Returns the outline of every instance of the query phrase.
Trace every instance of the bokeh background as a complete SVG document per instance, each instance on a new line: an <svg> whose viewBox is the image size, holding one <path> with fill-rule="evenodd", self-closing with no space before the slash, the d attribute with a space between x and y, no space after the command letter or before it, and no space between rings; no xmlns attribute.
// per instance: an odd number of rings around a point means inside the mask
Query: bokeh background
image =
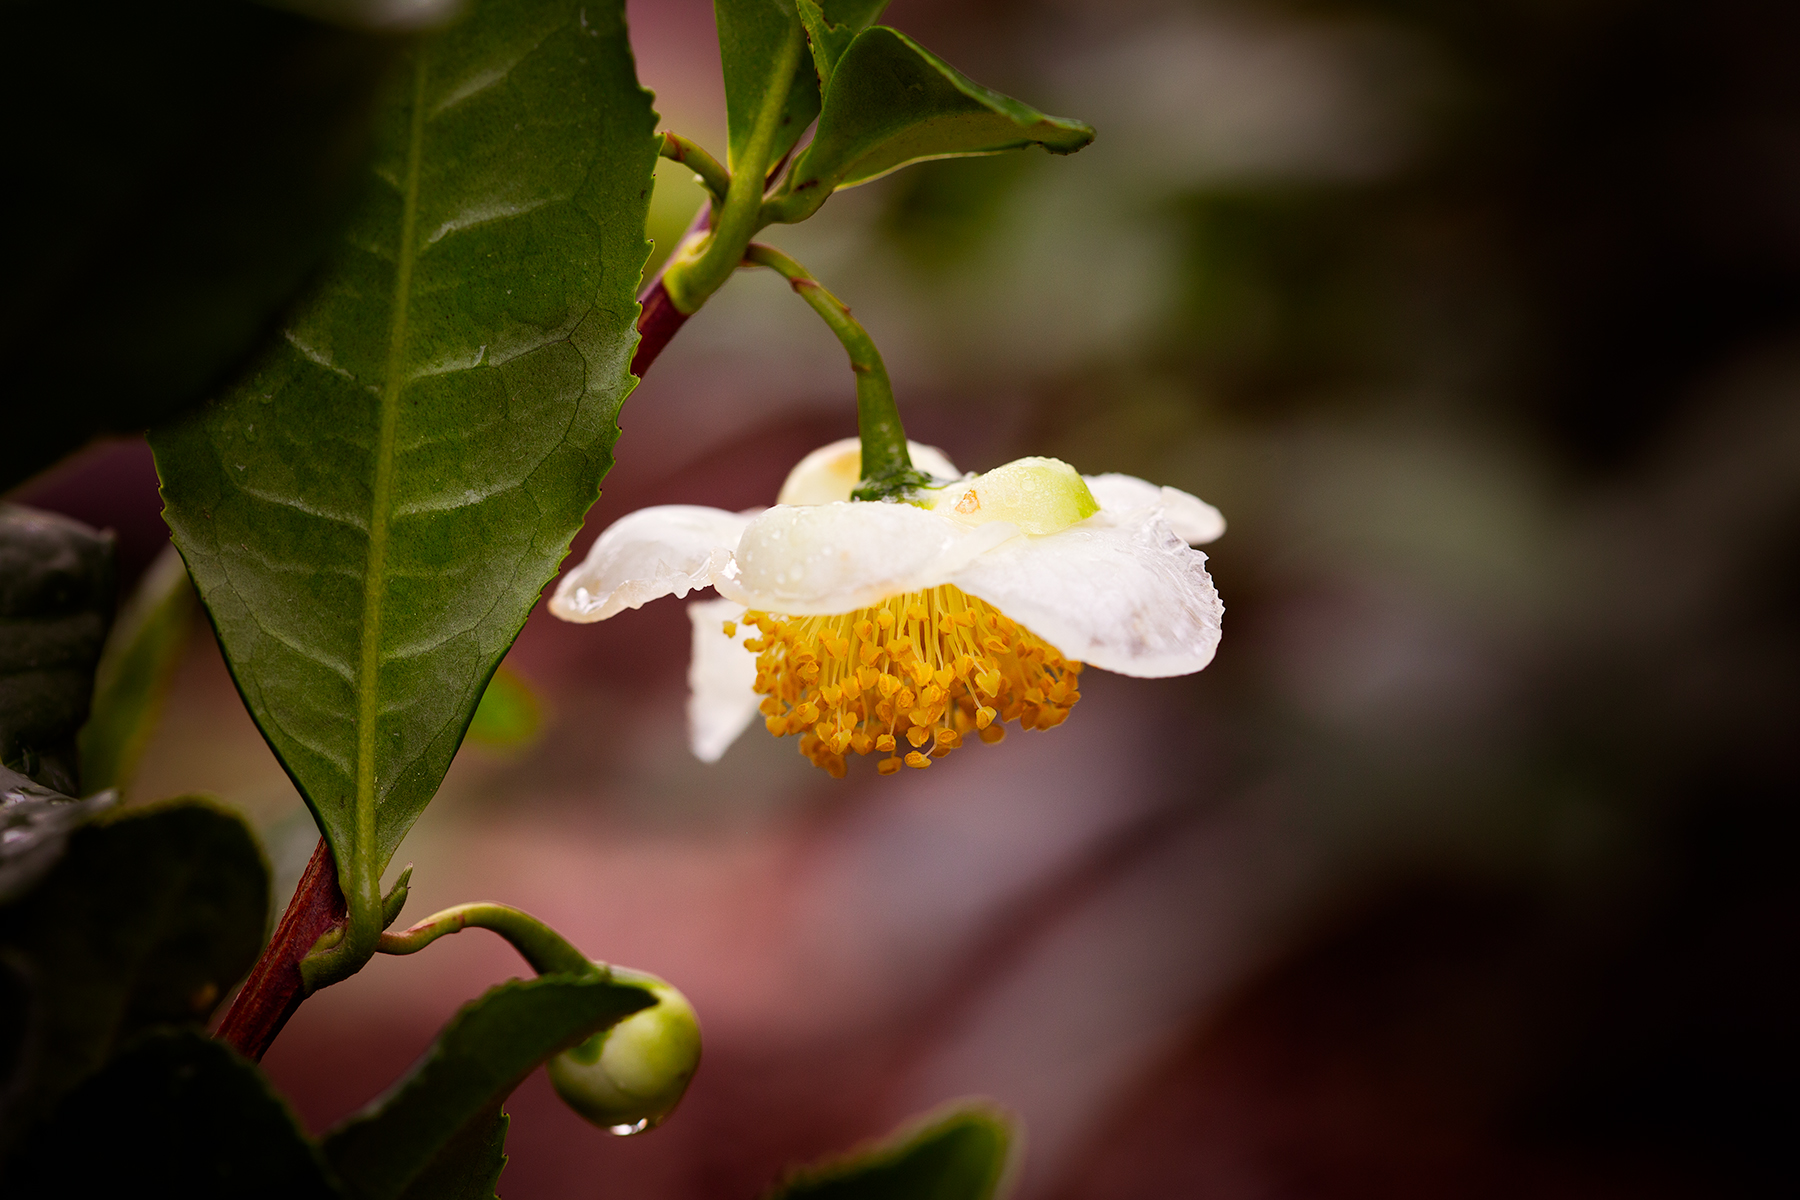
<svg viewBox="0 0 1800 1200"><path fill-rule="evenodd" d="M784 1167L868 1138L949 1097L992 1095L1027 1127L1020 1200L1174 1197L1761 1196L1795 1192L1800 597L1800 7L1756 0L1320 0L896 0L886 18L981 81L1099 128L1090 150L933 163L836 197L812 223L769 233L851 303L887 354L912 432L977 471L1029 452L1178 485L1220 505L1231 523L1211 562L1229 611L1216 664L1178 681L1089 676L1068 723L882 780L867 761L836 783L757 730L708 768L684 750L685 611L668 599L596 627L533 615L507 664L517 728L469 745L399 857L417 864L410 915L481 897L532 909L596 956L662 973L694 999L707 1032L706 1061L681 1111L657 1132L621 1140L583 1125L537 1076L514 1096L507 1197L750 1198ZM832 339L776 278L744 273L688 324L626 406L617 464L575 553L612 519L647 503L764 504L806 450L854 431L851 378ZM266 1063L314 1129L358 1107L405 1068L461 1003L521 968L504 944L474 933L372 968L306 1003ZM198 623L133 799L205 790L244 810L265 834L284 903L316 836ZM667 126L721 148L724 107L707 0L633 0L633 44ZM166 544L147 449L113 440L36 480L16 498L119 530L127 580ZM650 223L665 253L699 203L699 188L664 163Z"/></svg>

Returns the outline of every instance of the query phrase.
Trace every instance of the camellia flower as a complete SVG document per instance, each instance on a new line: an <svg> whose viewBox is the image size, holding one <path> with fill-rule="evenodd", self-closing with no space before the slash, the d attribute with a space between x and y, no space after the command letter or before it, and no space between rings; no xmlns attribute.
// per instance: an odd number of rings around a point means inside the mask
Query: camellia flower
<svg viewBox="0 0 1800 1200"><path fill-rule="evenodd" d="M971 735L998 742L1008 721L1035 730L1060 725L1077 699L1083 665L1144 678L1197 672L1211 661L1219 640L1222 605L1197 549L1225 530L1217 509L1184 492L1118 474L1084 477L1056 458L1023 458L981 475L964 476L936 449L909 442L912 463L940 482L906 502L852 502L861 467L860 443L849 438L814 451L792 470L773 508L743 513L693 506L658 506L631 513L604 531L582 564L561 579L549 608L565 621L596 622L664 595L715 587L723 599L689 605L694 628L689 715L692 750L705 762L717 759L760 711L771 734L799 734L802 753L835 776L844 775L846 753L882 754L881 773L928 765Z"/></svg>

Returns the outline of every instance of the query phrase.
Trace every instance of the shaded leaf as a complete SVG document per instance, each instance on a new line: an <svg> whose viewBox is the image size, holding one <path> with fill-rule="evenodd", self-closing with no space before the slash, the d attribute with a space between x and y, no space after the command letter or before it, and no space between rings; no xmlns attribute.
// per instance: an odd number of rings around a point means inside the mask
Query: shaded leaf
<svg viewBox="0 0 1800 1200"><path fill-rule="evenodd" d="M870 25L887 6L887 0L797 0L797 9L806 29L821 89L828 86L836 64L857 34Z"/></svg>
<svg viewBox="0 0 1800 1200"><path fill-rule="evenodd" d="M0 504L0 763L66 796L80 794L75 737L88 716L95 670L112 616L115 586L113 537L65 517L17 505Z"/></svg>
<svg viewBox="0 0 1800 1200"><path fill-rule="evenodd" d="M0 906L27 892L62 856L70 832L117 801L117 794L108 790L83 801L63 795L9 769L0 766Z"/></svg>
<svg viewBox="0 0 1800 1200"><path fill-rule="evenodd" d="M743 160L759 112L780 75L787 72L786 99L767 165L771 167L783 157L820 112L820 88L815 71L807 70L804 32L792 0L714 0L715 13L727 107L728 145L728 169L735 172Z"/></svg>
<svg viewBox="0 0 1800 1200"><path fill-rule="evenodd" d="M94 678L92 711L78 738L82 782L87 791L127 787L151 735L188 634L196 604L184 563L171 545L152 564L116 621L107 640Z"/></svg>
<svg viewBox="0 0 1800 1200"><path fill-rule="evenodd" d="M1054 153L1072 153L1092 142L1094 130L1078 121L1048 116L1020 102L979 85L896 30L877 25L857 35L834 68L813 140L796 162L783 191L792 195L782 220L807 215L835 189L866 182L908 164L929 159L994 153L1038 144Z"/></svg>
<svg viewBox="0 0 1800 1200"><path fill-rule="evenodd" d="M70 1094L22 1152L6 1184L11 1197L181 1196L186 1200L316 1200L337 1196L313 1147L259 1069L223 1044L195 1031L163 1031L141 1038Z"/></svg>
<svg viewBox="0 0 1800 1200"><path fill-rule="evenodd" d="M402 1193L401 1200L497 1200L497 1182L508 1160L504 1148L511 1116L499 1110L496 1103L494 1114L470 1121L436 1158Z"/></svg>
<svg viewBox="0 0 1800 1200"><path fill-rule="evenodd" d="M380 111L380 145L367 194L314 291L288 320L278 345L225 399L153 437L168 518L252 715L319 820L343 871L374 880L441 781L489 679L566 550L610 463L618 409L634 382L627 369L635 337L635 285L648 248L642 231L657 143L648 95L637 86L620 0L482 0L467 20L413 48ZM367 889L344 888L355 914L373 901ZM374 826L374 845L358 845L359 812Z"/></svg>
<svg viewBox="0 0 1800 1200"><path fill-rule="evenodd" d="M0 109L10 113L3 179L9 217L0 233L0 356L8 365L5 454L0 456L0 490L33 474L102 430L136 431L214 392L271 331L275 318L319 261L358 188L366 154L371 100L400 43L392 37L353 32L239 0L187 0L179 4L145 4L124 0L12 0L0 8L0 42L15 49L0 80Z"/></svg>
<svg viewBox="0 0 1800 1200"><path fill-rule="evenodd" d="M400 1197L445 1154L478 1158L471 1148L491 1131L501 1103L542 1062L655 1001L648 991L600 976L553 974L497 986L461 1009L408 1074L384 1095L328 1133L323 1141L324 1154L351 1195L369 1200Z"/></svg>
<svg viewBox="0 0 1800 1200"><path fill-rule="evenodd" d="M1010 1119L989 1105L957 1106L943 1115L928 1115L921 1123L882 1142L829 1162L795 1172L770 1192L766 1200L991 1200L1005 1173L1013 1132Z"/></svg>
<svg viewBox="0 0 1800 1200"><path fill-rule="evenodd" d="M7 1097L6 1136L16 1135L21 1122L41 1115L78 1080L100 1066L122 1042L153 1025L203 1022L255 960L267 929L269 873L252 833L240 818L205 802L187 800L128 810L75 830L61 859L32 891L0 910L0 949L30 977L39 1025L24 1086Z"/></svg>

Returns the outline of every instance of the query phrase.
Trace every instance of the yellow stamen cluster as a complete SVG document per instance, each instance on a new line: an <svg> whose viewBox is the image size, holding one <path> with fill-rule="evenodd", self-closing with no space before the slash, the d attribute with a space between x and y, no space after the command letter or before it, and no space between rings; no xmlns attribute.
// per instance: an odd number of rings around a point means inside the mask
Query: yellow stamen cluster
<svg viewBox="0 0 1800 1200"><path fill-rule="evenodd" d="M947 585L890 598L875 606L840 615L786 618L753 611L743 618L758 629L743 645L758 655L756 684L767 729L776 736L800 733L799 750L815 764L839 779L846 773L845 752L887 755L877 766L882 774L893 774L903 764L922 769L960 745L972 731L984 742L998 742L1004 735L1003 722L1017 720L1024 729L1049 729L1061 723L1078 699L1079 662L1064 659L1057 650L986 603ZM726 636L735 635L735 623L726 623Z"/></svg>

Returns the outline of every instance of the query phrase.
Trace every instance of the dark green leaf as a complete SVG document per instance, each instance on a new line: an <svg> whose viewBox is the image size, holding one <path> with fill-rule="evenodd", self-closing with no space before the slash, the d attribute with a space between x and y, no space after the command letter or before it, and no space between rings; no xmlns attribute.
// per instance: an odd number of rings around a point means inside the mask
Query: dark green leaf
<svg viewBox="0 0 1800 1200"><path fill-rule="evenodd" d="M220 1042L193 1031L161 1031L139 1039L71 1093L23 1151L7 1181L6 1195L19 1198L179 1196L186 1200L324 1200L337 1195L313 1147L259 1070Z"/></svg>
<svg viewBox="0 0 1800 1200"><path fill-rule="evenodd" d="M112 616L115 589L113 537L65 517L12 504L0 504L0 762L60 793L78 795L76 736L88 716L95 670Z"/></svg>
<svg viewBox="0 0 1800 1200"><path fill-rule="evenodd" d="M9 769L0 766L0 906L24 894L61 858L70 832L117 801L117 793L107 791L81 801L54 791Z"/></svg>
<svg viewBox="0 0 1800 1200"><path fill-rule="evenodd" d="M95 674L92 712L78 739L82 783L87 791L127 787L154 727L191 624L196 600L184 565L173 547L168 547L151 566L115 622Z"/></svg>
<svg viewBox="0 0 1800 1200"><path fill-rule="evenodd" d="M786 100L766 166L772 167L791 148L820 111L820 91L816 72L805 69L804 33L792 0L714 0L715 12L727 106L728 138L728 170L736 171L743 160L758 114L772 89L782 85L778 76L786 75Z"/></svg>
<svg viewBox="0 0 1800 1200"><path fill-rule="evenodd" d="M0 41L14 50L0 79L0 110L10 114L3 174L8 215L0 240L0 356L7 364L7 413L0 490L48 465L100 430L138 430L210 395L269 332L279 312L317 264L361 182L371 98L400 44L395 38L352 32L238 0L186 0L178 4L146 4L132 0L13 0L0 8Z"/></svg>
<svg viewBox="0 0 1800 1200"><path fill-rule="evenodd" d="M821 89L828 86L836 64L857 34L873 22L887 6L888 0L796 0L798 12L806 29Z"/></svg>
<svg viewBox="0 0 1800 1200"><path fill-rule="evenodd" d="M202 1022L256 959L266 932L269 878L261 852L242 819L204 802L191 800L127 810L74 831L60 860L31 892L0 910L0 951L28 973L36 999L36 1025L26 1086L7 1097L7 1134L17 1134L19 1122L41 1115L78 1080L100 1066L124 1040L153 1025Z"/></svg>
<svg viewBox="0 0 1800 1200"><path fill-rule="evenodd" d="M491 1128L503 1100L536 1066L654 1001L648 991L601 977L554 974L497 986L463 1008L409 1073L383 1096L330 1132L323 1141L325 1155L351 1195L367 1200L399 1197L445 1153L463 1154Z"/></svg>
<svg viewBox="0 0 1800 1200"><path fill-rule="evenodd" d="M561 560L609 465L635 337L635 286L649 247L642 232L657 144L649 96L637 85L619 0L482 0L468 20L416 46L381 110L380 145L368 193L314 292L289 319L279 344L224 400L153 437L168 517L252 714L318 818L344 872L355 862L375 878L442 780L490 676ZM358 845L359 812L374 829L374 845Z"/></svg>
<svg viewBox="0 0 1800 1200"><path fill-rule="evenodd" d="M995 153L1037 144L1054 153L1071 153L1091 143L1095 132L1081 122L1050 116L975 83L905 35L887 27L874 26L857 35L834 68L814 139L798 159L783 190L794 198L782 219L807 215L835 189L866 182L905 165L929 159Z"/></svg>
<svg viewBox="0 0 1800 1200"><path fill-rule="evenodd" d="M770 1193L766 1200L991 1200L1005 1173L1012 1136L1012 1123L1005 1114L986 1104L957 1106L946 1114L934 1115L876 1145L854 1151L845 1157L794 1172Z"/></svg>
<svg viewBox="0 0 1800 1200"><path fill-rule="evenodd" d="M494 1114L471 1121L401 1195L401 1200L497 1200L497 1182L507 1162L504 1147L510 1121L509 1115L499 1111L496 1103Z"/></svg>

